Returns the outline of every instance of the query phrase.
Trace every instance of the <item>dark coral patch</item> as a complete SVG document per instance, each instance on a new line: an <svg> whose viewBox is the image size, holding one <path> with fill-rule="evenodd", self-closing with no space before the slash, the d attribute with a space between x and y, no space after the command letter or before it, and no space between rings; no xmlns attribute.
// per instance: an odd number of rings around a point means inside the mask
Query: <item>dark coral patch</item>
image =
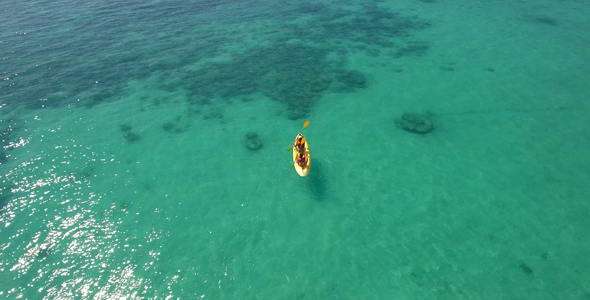
<svg viewBox="0 0 590 300"><path fill-rule="evenodd" d="M8 156L2 151L0 151L0 165L5 164L8 162Z"/></svg>
<svg viewBox="0 0 590 300"><path fill-rule="evenodd" d="M138 134L128 131L130 132L125 132L124 137L127 142L132 143L140 142L141 138Z"/></svg>
<svg viewBox="0 0 590 300"><path fill-rule="evenodd" d="M162 124L162 127L165 131L170 132L175 132L175 127L176 127L174 123L169 122L165 122L167 123Z"/></svg>
<svg viewBox="0 0 590 300"><path fill-rule="evenodd" d="M434 130L434 125L430 115L428 114L404 113L400 119L395 120L395 123L401 128L409 132L420 134L425 134L429 133Z"/></svg>
<svg viewBox="0 0 590 300"><path fill-rule="evenodd" d="M261 149L263 146L263 144L257 133L251 132L250 132L246 134L244 144L247 149L254 151Z"/></svg>
<svg viewBox="0 0 590 300"><path fill-rule="evenodd" d="M170 133L182 133L188 130L188 127L182 127L177 124L171 122L167 122L163 124L162 123L162 128L166 131Z"/></svg>
<svg viewBox="0 0 590 300"><path fill-rule="evenodd" d="M520 263L519 266L522 271L526 274L529 275L533 275L533 270L528 265L524 263Z"/></svg>
<svg viewBox="0 0 590 300"><path fill-rule="evenodd" d="M331 6L306 2L297 3L290 10L273 15L282 22L281 34L267 40L265 46L245 49L236 53L230 53L229 58L221 62L205 63L198 69L183 72L184 89L187 90L189 102L194 105L203 106L197 99L249 99L252 94L261 92L271 99L287 104L287 118L296 119L307 117L315 104L332 85L332 91L348 92L367 87L369 83L361 72L345 69L347 54L355 49L365 52L369 56L378 57L383 49L396 47L395 39L399 37L407 38L411 32L429 27L428 23L418 21L414 18L406 18L395 12L386 10L372 3L364 3L353 13L346 7L336 8ZM409 55L423 55L429 46L419 43L411 43L400 48L395 53L398 57ZM309 16L309 22L302 23L295 20L302 16ZM331 44L333 47L316 46ZM297 18L294 17L293 11L297 12Z"/></svg>
<svg viewBox="0 0 590 300"><path fill-rule="evenodd" d="M39 249L36 256L38 257L36 258L42 259L40 260L47 258L49 255L53 253L53 252L50 246L46 244L42 244L39 248Z"/></svg>
<svg viewBox="0 0 590 300"><path fill-rule="evenodd" d="M553 26L557 26L559 25L557 21L557 20L544 16L534 16L536 17L532 17L532 21L541 24Z"/></svg>
<svg viewBox="0 0 590 300"><path fill-rule="evenodd" d="M362 72L354 70L349 71L347 70L341 70L336 73L335 78L336 80L345 85L346 89L353 90L357 88L367 88L367 82L366 78Z"/></svg>
<svg viewBox="0 0 590 300"><path fill-rule="evenodd" d="M420 57L426 55L427 49L428 51L429 47L426 43L418 42L413 42L415 43L410 43L407 45L399 49L394 53L394 57L399 58L406 56L411 56Z"/></svg>
<svg viewBox="0 0 590 300"><path fill-rule="evenodd" d="M310 113L311 109L309 105L301 105L297 106L293 105L290 105L287 110L287 115L288 119L293 120L297 120L305 118Z"/></svg>
<svg viewBox="0 0 590 300"><path fill-rule="evenodd" d="M26 70L1 82L0 86L8 103L38 108L76 103L83 107L92 107L100 103L117 100L129 81L160 77L154 88L170 92L186 90L190 104L199 105L200 99L237 98L256 93L267 93L268 87L263 91L263 83L269 78L265 76L273 71L283 71L297 77L308 70L318 67L320 75L331 75L332 70L345 67L350 45L365 45L367 55L377 57L384 48L394 48L416 31L430 26L415 16L405 16L380 4L384 0L374 1L345 1L336 6L303 0L282 2L200 1L190 6L178 5L174 1L163 3L162 10L155 10L149 5L122 12L129 15L125 23L115 22L107 26L81 18L70 18L83 22L72 28L87 29L69 32L71 43L88 47L67 47L66 54L51 60L42 59L45 51L32 51L30 59L45 62L37 68L31 69L23 61L16 63L14 70ZM311 91L312 98L304 100L312 106L322 95L308 79L298 82L303 90ZM123 44L111 37L124 35L130 23L140 29L137 38ZM204 19L204 13L213 10L220 12L235 9L243 13L240 18L219 18L216 13ZM149 40L155 21L166 33L160 38ZM179 30L174 20L190 15L185 26L196 30ZM167 98L150 97L154 105L168 102ZM40 44L33 36L25 49ZM256 32L253 43L246 42L248 33ZM295 100L286 107L299 105ZM255 5L255 10L241 9ZM153 56L154 51L167 54ZM287 93L279 99L290 99ZM262 47L247 47L263 43ZM206 20L206 28L199 25ZM32 86L36 89L18 88ZM430 3L434 0L418 0ZM219 63L221 57L225 62Z"/></svg>

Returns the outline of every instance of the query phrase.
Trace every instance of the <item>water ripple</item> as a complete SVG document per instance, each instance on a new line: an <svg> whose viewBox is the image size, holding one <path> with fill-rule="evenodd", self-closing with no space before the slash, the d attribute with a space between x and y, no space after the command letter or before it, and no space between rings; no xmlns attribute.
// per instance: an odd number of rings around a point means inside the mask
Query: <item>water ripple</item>
<svg viewBox="0 0 590 300"><path fill-rule="evenodd" d="M33 132L13 147L13 155L23 161L11 169L2 177L4 186L9 186L11 197L0 214L0 274L0 295L12 298L39 298L42 294L44 299L103 298L123 298L132 299L141 298L139 292L150 287L149 281L136 275L139 266L131 256L142 244L130 246L129 239L120 227L125 210L114 204L110 194L93 186L93 179L101 177L113 177L108 168L119 163L104 152L93 151L91 145L70 139L58 130L51 130L52 136L47 136L43 133ZM157 259L157 254L151 253L148 265ZM42 140L55 146L41 145ZM148 237L147 242L158 237L152 237Z"/></svg>

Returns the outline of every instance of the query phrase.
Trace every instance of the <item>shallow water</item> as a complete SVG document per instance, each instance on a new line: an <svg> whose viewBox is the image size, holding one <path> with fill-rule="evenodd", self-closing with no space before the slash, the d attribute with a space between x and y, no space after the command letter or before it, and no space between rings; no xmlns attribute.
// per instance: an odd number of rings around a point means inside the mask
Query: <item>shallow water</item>
<svg viewBox="0 0 590 300"><path fill-rule="evenodd" d="M104 1L94 2L45 1L0 4L4 22L0 23L0 140L0 296L9 299L158 299L162 298L273 299L423 298L428 299L578 299L590 297L589 219L590 172L588 111L590 6L579 1L505 2L377 1L310 2ZM304 132L311 148L312 172L303 179L290 169L291 154L286 151L306 119L311 122ZM394 122L407 112L431 117L435 130L423 135L405 131ZM246 133L255 132L265 146L255 152L245 146Z"/></svg>

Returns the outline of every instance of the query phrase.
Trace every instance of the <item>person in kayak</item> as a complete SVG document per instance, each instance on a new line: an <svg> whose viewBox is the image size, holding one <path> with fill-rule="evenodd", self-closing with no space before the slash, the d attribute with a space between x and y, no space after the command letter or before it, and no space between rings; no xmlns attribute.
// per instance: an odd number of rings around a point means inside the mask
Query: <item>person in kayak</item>
<svg viewBox="0 0 590 300"><path fill-rule="evenodd" d="M298 153L295 159L297 164L301 167L305 167L307 163L307 159L305 155L305 148L306 150L305 143L306 143L305 139L301 133L299 133L293 145L293 146L296 150Z"/></svg>

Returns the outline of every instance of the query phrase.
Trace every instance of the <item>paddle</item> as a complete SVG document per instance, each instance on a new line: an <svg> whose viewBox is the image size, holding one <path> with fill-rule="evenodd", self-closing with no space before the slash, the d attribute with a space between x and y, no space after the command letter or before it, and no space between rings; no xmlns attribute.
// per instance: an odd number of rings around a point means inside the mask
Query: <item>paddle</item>
<svg viewBox="0 0 590 300"><path fill-rule="evenodd" d="M308 121L307 120L304 124L304 125L301 131L299 132L302 133L307 126L308 126L310 122ZM293 147L292 145L291 147L290 147L285 151L291 151ZM302 145L303 143L305 140L304 141L305 137L302 141Z"/></svg>

